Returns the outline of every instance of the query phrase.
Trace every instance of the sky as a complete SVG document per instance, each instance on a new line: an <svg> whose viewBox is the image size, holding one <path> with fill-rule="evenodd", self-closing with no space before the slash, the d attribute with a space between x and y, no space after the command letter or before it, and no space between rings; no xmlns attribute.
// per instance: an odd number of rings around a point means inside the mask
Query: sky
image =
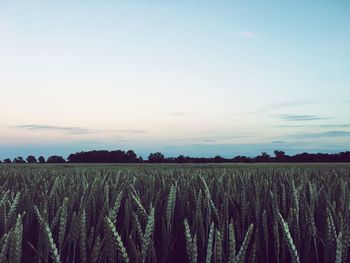
<svg viewBox="0 0 350 263"><path fill-rule="evenodd" d="M44 1L0 1L0 159L31 154L47 156L53 154L66 156L73 152L96 149L131 149L145 157L151 152L159 151L168 156L186 155L197 156L212 156L218 154L227 157L238 155L254 156L264 151L271 153L276 149L283 150L288 154L304 152L336 152L350 150L350 1L336 1L181 1L133 1L48 0Z"/></svg>

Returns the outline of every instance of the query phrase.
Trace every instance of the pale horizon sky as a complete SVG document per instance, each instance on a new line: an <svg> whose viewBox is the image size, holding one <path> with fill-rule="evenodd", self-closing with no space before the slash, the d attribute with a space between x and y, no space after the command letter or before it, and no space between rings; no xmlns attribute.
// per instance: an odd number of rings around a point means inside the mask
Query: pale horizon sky
<svg viewBox="0 0 350 263"><path fill-rule="evenodd" d="M302 152L336 152L350 150L350 1L344 1L100 1L77 1L0 1L0 160L8 157L57 154L65 156L72 152L96 149L131 149L147 158L149 152L159 151L168 156L183 154L195 156L210 156L218 154L227 157L238 155L256 155L264 151L283 150L290 154Z"/></svg>

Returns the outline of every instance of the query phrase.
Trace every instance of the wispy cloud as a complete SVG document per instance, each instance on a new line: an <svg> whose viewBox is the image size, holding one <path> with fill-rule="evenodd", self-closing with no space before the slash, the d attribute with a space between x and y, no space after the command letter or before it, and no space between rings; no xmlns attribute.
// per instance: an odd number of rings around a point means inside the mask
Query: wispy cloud
<svg viewBox="0 0 350 263"><path fill-rule="evenodd" d="M165 114L163 115L172 116L186 116L190 114L187 112L166 112L162 114Z"/></svg>
<svg viewBox="0 0 350 263"><path fill-rule="evenodd" d="M318 133L302 134L302 136L312 138L316 138L333 137L350 137L350 131L342 131L336 130L334 131L330 131Z"/></svg>
<svg viewBox="0 0 350 263"><path fill-rule="evenodd" d="M293 122L298 121L310 121L323 120L330 119L329 117L325 117L314 115L308 115L290 114L281 114L277 115L274 115L285 121L289 121Z"/></svg>
<svg viewBox="0 0 350 263"><path fill-rule="evenodd" d="M125 129L120 129L118 130L113 130L111 131L117 133L132 134L143 134L148 132L144 130Z"/></svg>
<svg viewBox="0 0 350 263"><path fill-rule="evenodd" d="M218 142L224 140L234 140L248 138L252 137L253 136L245 135L230 135L226 136L224 135L220 136L220 135L218 136L214 136L198 138L190 138L187 140L191 141L196 140L206 142Z"/></svg>
<svg viewBox="0 0 350 263"><path fill-rule="evenodd" d="M350 128L350 124L326 124L322 125L319 125L319 127L330 128Z"/></svg>
<svg viewBox="0 0 350 263"><path fill-rule="evenodd" d="M299 140L321 139L326 138L328 139L335 138L346 138L350 137L350 131L336 130L331 130L333 131L317 132L305 132L293 134L291 134L283 137L287 141L298 139Z"/></svg>
<svg viewBox="0 0 350 263"><path fill-rule="evenodd" d="M82 127L72 126L58 126L52 125L32 124L27 124L23 125L19 125L11 126L13 128L19 129L23 129L35 131L48 131L59 132L67 134L76 135L88 134L97 133L107 133L128 134L140 134L147 133L145 130L129 129L104 130L92 129Z"/></svg>
<svg viewBox="0 0 350 263"><path fill-rule="evenodd" d="M274 127L283 128L301 128L310 127L314 127L316 126L308 125L277 125Z"/></svg>
<svg viewBox="0 0 350 263"><path fill-rule="evenodd" d="M299 124L301 125L278 125L275 127L284 128L350 128L350 124L328 124L312 125L304 124L306 125Z"/></svg>
<svg viewBox="0 0 350 263"><path fill-rule="evenodd" d="M276 103L268 104L264 106L256 108L256 109L252 111L246 112L246 114L262 114L267 113L278 110L300 106L312 104L312 102L303 100L299 100L301 101L287 101Z"/></svg>
<svg viewBox="0 0 350 263"><path fill-rule="evenodd" d="M311 104L311 102L307 101L286 101L288 102L283 102L271 104L264 107L258 108L258 110L265 111L271 110L275 110L287 108L299 106Z"/></svg>
<svg viewBox="0 0 350 263"><path fill-rule="evenodd" d="M255 34L253 32L249 31L244 31L239 34L241 38L250 39L251 39L255 37Z"/></svg>
<svg viewBox="0 0 350 263"><path fill-rule="evenodd" d="M270 143L277 144L281 144L286 142L281 140L275 140L277 141L273 141Z"/></svg>
<svg viewBox="0 0 350 263"><path fill-rule="evenodd" d="M218 143L225 143L235 141L239 141L243 139L251 138L254 136L252 135L214 135L213 136L209 136L189 137L185 137L171 140L174 143L179 144L183 143L186 144L195 142L207 144ZM167 142L170 140L165 140Z"/></svg>
<svg viewBox="0 0 350 263"><path fill-rule="evenodd" d="M28 124L24 125L17 125L12 127L19 129L36 130L53 131L62 132L68 134L89 134L93 132L92 130L85 128L81 127L69 126L61 126L45 125L31 124Z"/></svg>

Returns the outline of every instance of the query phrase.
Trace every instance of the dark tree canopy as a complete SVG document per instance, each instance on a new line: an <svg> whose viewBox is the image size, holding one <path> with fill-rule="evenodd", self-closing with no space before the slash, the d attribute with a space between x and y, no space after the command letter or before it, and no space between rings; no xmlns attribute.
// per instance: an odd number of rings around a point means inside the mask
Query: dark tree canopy
<svg viewBox="0 0 350 263"><path fill-rule="evenodd" d="M258 162L269 162L271 157L270 156L270 155L265 152L262 152L260 156L259 154L256 158L255 156L255 161Z"/></svg>
<svg viewBox="0 0 350 263"><path fill-rule="evenodd" d="M242 156L238 156L231 158L225 158L219 155L212 157L192 157L181 155L177 157L165 157L161 152L150 153L147 160L145 160L140 156L139 156L132 150L125 151L121 150L115 150L111 151L105 150L95 150L91 151L73 153L68 156L67 161L71 163L141 163L145 162L154 163L259 163L266 162L264 163L282 162L293 163L300 162L298 163L309 162L313 163L318 162L350 162L350 151L328 154L330 153L303 153L289 156L283 151L278 150L274 151L274 157L271 157L268 153L264 152L255 157ZM61 156L54 155L49 157L47 160L48 163L64 163L65 159ZM13 163L25 163L25 160L21 157L16 157L13 161ZM28 163L35 163L36 159L34 156L30 155L26 159ZM41 163L45 163L45 158L41 155L38 160ZM11 159L3 159L3 163L11 163Z"/></svg>
<svg viewBox="0 0 350 263"><path fill-rule="evenodd" d="M221 163L225 162L225 158L221 157L220 155L216 155L213 159L214 163Z"/></svg>
<svg viewBox="0 0 350 263"><path fill-rule="evenodd" d="M67 157L68 162L75 163L136 163L141 161L134 152L135 151L129 150L125 152L121 150L110 151L104 150L99 150L101 151L96 151L80 152L72 154L71 154Z"/></svg>
<svg viewBox="0 0 350 263"><path fill-rule="evenodd" d="M13 161L13 163L25 163L25 159L24 161L23 157L19 156L20 157L16 157Z"/></svg>
<svg viewBox="0 0 350 263"><path fill-rule="evenodd" d="M29 155L26 159L27 162L30 163L36 163L37 161L36 157L32 155Z"/></svg>
<svg viewBox="0 0 350 263"><path fill-rule="evenodd" d="M155 152L157 153L151 153L148 157L148 161L151 163L161 163L165 161L165 158L163 154L159 152Z"/></svg>
<svg viewBox="0 0 350 263"><path fill-rule="evenodd" d="M287 157L288 156L286 156L284 151L280 151L276 150L274 152L275 156L275 160L278 162L285 162Z"/></svg>
<svg viewBox="0 0 350 263"><path fill-rule="evenodd" d="M54 156L56 155L48 157L47 162L48 163L65 163L65 159L61 156Z"/></svg>

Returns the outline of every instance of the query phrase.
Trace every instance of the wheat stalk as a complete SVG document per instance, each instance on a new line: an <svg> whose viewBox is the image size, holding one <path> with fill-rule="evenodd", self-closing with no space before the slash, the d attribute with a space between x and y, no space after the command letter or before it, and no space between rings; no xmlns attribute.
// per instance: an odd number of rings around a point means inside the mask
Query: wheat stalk
<svg viewBox="0 0 350 263"><path fill-rule="evenodd" d="M292 237L291 237L288 225L284 220L280 213L279 212L279 217L282 228L285 238L287 242L288 248L291 255L292 261L294 263L299 263L299 256L296 248L293 241Z"/></svg>
<svg viewBox="0 0 350 263"><path fill-rule="evenodd" d="M155 211L153 207L152 206L150 213L148 217L147 225L146 226L144 235L142 241L142 248L141 252L143 260L144 261L145 261L149 247L149 246L152 241L152 236L154 231L155 217Z"/></svg>
<svg viewBox="0 0 350 263"><path fill-rule="evenodd" d="M252 224L251 223L247 231L244 239L238 254L235 259L234 262L237 263L243 263L247 252L249 243L253 232L254 225Z"/></svg>
<svg viewBox="0 0 350 263"><path fill-rule="evenodd" d="M212 252L213 243L214 229L214 223L212 223L210 228L209 237L208 235L207 250L206 259L206 263L210 263L211 262Z"/></svg>
<svg viewBox="0 0 350 263"><path fill-rule="evenodd" d="M114 225L111 219L107 216L106 215L105 220L107 227L112 235L114 243L117 249L117 250L123 261L124 262L129 262L129 258L124 245L120 236L116 230Z"/></svg>
<svg viewBox="0 0 350 263"><path fill-rule="evenodd" d="M40 224L43 228L46 238L48 242L49 249L52 260L56 263L60 263L61 262L60 257L58 253L58 251L53 239L51 231L49 225L45 222L40 213L37 207L37 206L34 205L34 210L36 214L38 220Z"/></svg>

